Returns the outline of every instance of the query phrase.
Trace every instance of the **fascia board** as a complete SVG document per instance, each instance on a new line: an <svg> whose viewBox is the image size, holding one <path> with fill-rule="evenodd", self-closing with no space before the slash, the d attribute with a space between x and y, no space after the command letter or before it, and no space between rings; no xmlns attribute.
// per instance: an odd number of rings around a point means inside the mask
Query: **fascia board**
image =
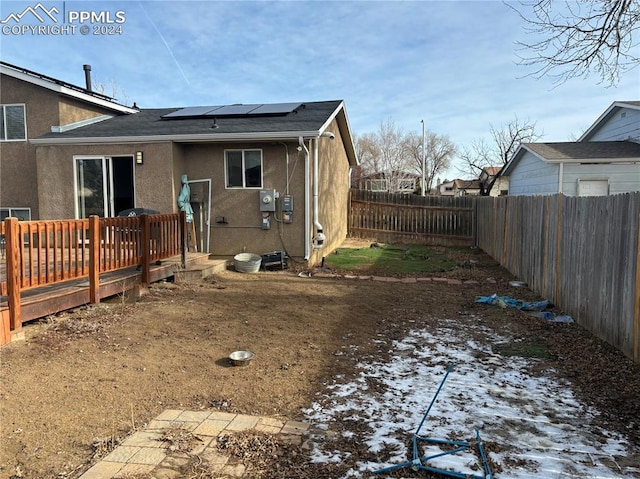
<svg viewBox="0 0 640 479"><path fill-rule="evenodd" d="M191 134L179 135L153 135L131 136L94 137L46 138L41 138L31 139L30 142L37 145L109 144L120 143L142 143L165 142L187 143L200 142L254 141L263 141L284 140L297 141L299 137L310 138L315 138L319 136L317 129L312 131L266 132L239 133L225 134L207 134L195 135Z"/></svg>
<svg viewBox="0 0 640 479"><path fill-rule="evenodd" d="M320 134L324 133L331 123L337 118L338 124L342 138L343 143L347 152L347 155L353 165L359 165L359 162L355 152L356 151L351 133L349 122L344 105L344 101L341 101L334 111L320 128L319 133ZM342 117L339 117L340 113Z"/></svg>
<svg viewBox="0 0 640 479"><path fill-rule="evenodd" d="M137 109L132 108L109 101L105 99L98 98L92 95L85 93L39 78L2 66L0 66L0 73L59 93L84 101L106 108L124 113L138 113Z"/></svg>
<svg viewBox="0 0 640 479"><path fill-rule="evenodd" d="M619 158L561 158L547 159L546 162L551 163L600 163L604 164L617 163L640 163L640 157L621 157Z"/></svg>

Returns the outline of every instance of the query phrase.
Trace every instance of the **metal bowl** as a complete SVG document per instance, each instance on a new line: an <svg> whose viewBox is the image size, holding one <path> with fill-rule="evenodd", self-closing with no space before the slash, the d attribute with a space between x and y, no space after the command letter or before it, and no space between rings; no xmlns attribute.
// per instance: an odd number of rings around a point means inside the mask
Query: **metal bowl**
<svg viewBox="0 0 640 479"><path fill-rule="evenodd" d="M528 286L526 282L520 281L510 281L509 284L513 287L526 287Z"/></svg>
<svg viewBox="0 0 640 479"><path fill-rule="evenodd" d="M229 355L229 359L231 363L235 366L247 366L251 361L254 357L254 353L249 351L235 351Z"/></svg>

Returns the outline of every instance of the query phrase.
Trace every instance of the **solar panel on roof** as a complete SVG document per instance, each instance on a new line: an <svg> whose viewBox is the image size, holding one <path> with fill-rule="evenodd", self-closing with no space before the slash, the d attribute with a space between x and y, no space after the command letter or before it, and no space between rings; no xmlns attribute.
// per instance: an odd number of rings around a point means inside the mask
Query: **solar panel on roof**
<svg viewBox="0 0 640 479"><path fill-rule="evenodd" d="M189 117L208 116L213 112L223 107L219 106L197 106L195 107L187 107L165 115L163 115L163 118L174 118Z"/></svg>
<svg viewBox="0 0 640 479"><path fill-rule="evenodd" d="M252 116L286 114L290 113L300 106L302 103L275 103L273 104L239 104L220 106L199 106L183 108L174 112L163 115L162 118L170 119L191 118L222 117L227 116L239 116L250 115Z"/></svg>
<svg viewBox="0 0 640 479"><path fill-rule="evenodd" d="M251 115L262 114L281 114L290 113L301 105L301 103L277 103L273 104L264 104L255 109L250 112Z"/></svg>
<svg viewBox="0 0 640 479"><path fill-rule="evenodd" d="M234 115L243 115L247 114L251 112L262 105L260 104L238 104L234 105L226 105L215 111L215 116Z"/></svg>

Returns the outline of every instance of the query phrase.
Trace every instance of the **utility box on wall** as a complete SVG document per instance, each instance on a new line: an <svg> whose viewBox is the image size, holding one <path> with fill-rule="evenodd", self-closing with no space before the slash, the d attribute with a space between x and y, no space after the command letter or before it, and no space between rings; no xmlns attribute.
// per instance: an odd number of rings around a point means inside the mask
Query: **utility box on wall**
<svg viewBox="0 0 640 479"><path fill-rule="evenodd" d="M276 189L264 189L260 191L260 200L259 198L260 206L260 212L276 212Z"/></svg>

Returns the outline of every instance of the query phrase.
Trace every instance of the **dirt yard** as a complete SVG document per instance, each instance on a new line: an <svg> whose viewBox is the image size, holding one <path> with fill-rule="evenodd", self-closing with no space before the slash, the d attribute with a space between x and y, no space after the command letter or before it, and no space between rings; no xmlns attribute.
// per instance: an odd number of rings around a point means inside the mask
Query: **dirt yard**
<svg viewBox="0 0 640 479"><path fill-rule="evenodd" d="M450 252L460 268L439 276L478 281L472 284L407 283L310 276L295 270L246 274L230 271L190 284L158 283L138 301L117 297L92 307L82 308L25 326L26 340L0 349L0 478L76 478L130 434L167 408L209 409L303 420L303 413L336 375L347 377L357 374L355 364L363 357L388 354L377 350L375 338L402 339L409 328L430 327L431 318L445 318L461 325L481 317L483 325L544 350L544 358L531 373L541 375L551 371L570 382L580 400L599 411L596 421L602 426L625 435L637 449L640 444L640 367L575 324L555 324L526 316L518 311L474 303L475 296L497 293L527 300L539 299L526 289L508 286L512 277L488 257L458 250ZM257 478L307 478L338 477L348 465L321 466L308 464L304 452L271 453L271 458ZM248 368L231 367L226 358L232 350L253 350L256 358ZM214 478L202 471L185 477Z"/></svg>

